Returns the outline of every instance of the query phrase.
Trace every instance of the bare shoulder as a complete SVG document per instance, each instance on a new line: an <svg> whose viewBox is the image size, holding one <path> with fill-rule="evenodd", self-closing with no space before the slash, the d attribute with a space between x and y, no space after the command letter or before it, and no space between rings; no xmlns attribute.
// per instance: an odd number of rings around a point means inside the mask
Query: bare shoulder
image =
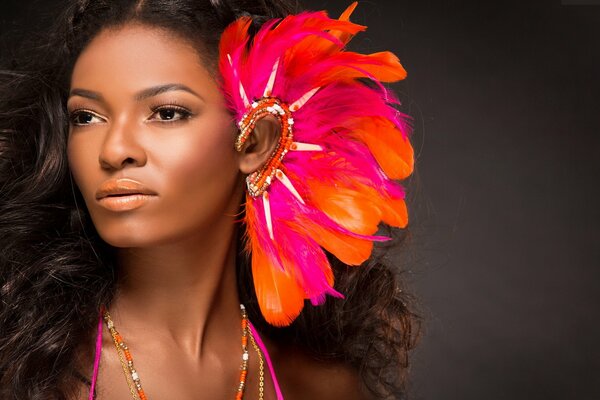
<svg viewBox="0 0 600 400"><path fill-rule="evenodd" d="M371 400L365 389L363 389L357 372L351 367L342 363L326 363L318 361L299 351L283 351L279 350L277 358L276 374L280 382L282 391L286 400L321 399L338 399L343 398L347 400Z"/></svg>

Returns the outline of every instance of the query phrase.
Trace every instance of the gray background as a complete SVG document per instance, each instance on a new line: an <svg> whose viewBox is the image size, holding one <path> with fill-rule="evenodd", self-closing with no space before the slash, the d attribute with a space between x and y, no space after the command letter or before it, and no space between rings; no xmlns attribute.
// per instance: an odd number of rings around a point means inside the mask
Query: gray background
<svg viewBox="0 0 600 400"><path fill-rule="evenodd" d="M600 399L599 300L600 259L598 193L600 142L599 138L600 6L571 5L557 1L516 1L510 2L422 0L361 1L352 20L370 27L352 41L352 49L373 52L389 49L399 55L409 74L407 80L393 86L401 95L404 110L415 117L413 141L418 156L416 174L409 180L411 247L397 257L410 266L409 284L418 297L426 323L426 332L413 358L411 398L431 400ZM0 10L4 43L11 45L14 29L30 30L45 24L44 16L58 2L1 0ZM313 9L328 9L335 17L350 1L305 1Z"/></svg>

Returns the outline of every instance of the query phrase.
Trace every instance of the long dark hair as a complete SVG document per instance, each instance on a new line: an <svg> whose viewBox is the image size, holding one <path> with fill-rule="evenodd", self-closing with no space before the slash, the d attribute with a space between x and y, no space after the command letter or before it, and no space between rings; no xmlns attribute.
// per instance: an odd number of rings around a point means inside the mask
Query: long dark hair
<svg viewBox="0 0 600 400"><path fill-rule="evenodd" d="M30 46L11 61L5 61L0 74L0 399L74 399L78 376L77 350L92 339L100 304L110 304L115 292L116 278L115 250L99 237L86 211L81 193L73 183L66 157L68 125L66 106L70 75L75 61L88 42L103 28L118 26L132 21L167 29L194 43L208 66L215 70L220 36L226 26L241 15L252 15L254 32L266 20L299 11L298 4L287 0L72 0L60 15L42 42ZM274 341L301 348L316 359L346 363L356 368L364 384L379 398L402 398L408 363L408 356L418 337L420 318L413 312L409 295L399 287L399 268L382 262L387 250L380 245L371 259L359 268L346 266L329 254L336 276L336 288L347 296L343 301L329 299L324 306L306 308L292 325L284 329L272 328L262 319L253 290L248 258L243 254L240 234L238 238L238 286L241 299L248 307L251 320ZM394 246L400 246L408 231L393 230Z"/></svg>

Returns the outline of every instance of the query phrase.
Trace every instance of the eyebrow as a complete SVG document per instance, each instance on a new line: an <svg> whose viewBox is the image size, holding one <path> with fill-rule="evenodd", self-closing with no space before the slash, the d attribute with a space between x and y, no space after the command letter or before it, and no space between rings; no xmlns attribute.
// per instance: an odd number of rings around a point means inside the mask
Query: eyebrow
<svg viewBox="0 0 600 400"><path fill-rule="evenodd" d="M204 100L202 96L187 86L182 84L172 83L159 85L144 89L134 94L134 100L139 101L170 91L180 90L188 92ZM79 96L91 99L93 100L104 101L103 96L97 92L85 89L77 88L72 88L68 97Z"/></svg>

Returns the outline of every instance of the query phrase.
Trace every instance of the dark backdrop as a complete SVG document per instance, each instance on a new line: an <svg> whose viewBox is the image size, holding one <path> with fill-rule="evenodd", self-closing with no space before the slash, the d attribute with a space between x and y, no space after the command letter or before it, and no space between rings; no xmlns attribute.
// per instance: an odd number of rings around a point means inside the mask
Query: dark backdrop
<svg viewBox="0 0 600 400"><path fill-rule="evenodd" d="M410 265L409 283L420 300L426 323L425 336L414 354L412 398L431 400L600 399L599 300L600 213L598 208L599 138L600 6L572 5L573 1L513 1L373 0L361 2L352 20L370 27L352 41L352 48L372 52L389 49L399 55L408 72L408 80L395 86L404 101L404 110L415 116L414 144L418 155L416 172L410 182L411 248L398 256ZM0 11L4 44L12 44L15 29L34 30L48 22L47 14L57 2L1 0ZM327 8L335 17L350 1L305 1L313 9Z"/></svg>

